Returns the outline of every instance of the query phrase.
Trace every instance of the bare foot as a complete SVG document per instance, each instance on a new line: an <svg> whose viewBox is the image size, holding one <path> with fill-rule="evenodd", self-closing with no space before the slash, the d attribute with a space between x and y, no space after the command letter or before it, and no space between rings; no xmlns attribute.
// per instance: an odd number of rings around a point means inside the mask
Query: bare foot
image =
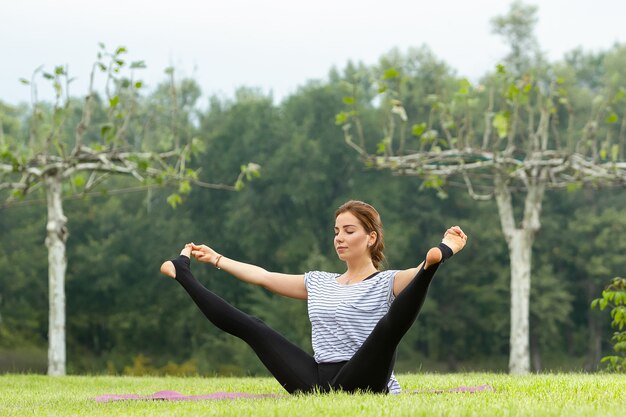
<svg viewBox="0 0 626 417"><path fill-rule="evenodd" d="M454 255L463 249L467 241L467 236L457 225L447 230L443 237L442 242L452 250ZM432 247L427 253L424 268L425 270L430 266L441 262L443 255L441 251L438 247Z"/></svg>
<svg viewBox="0 0 626 417"><path fill-rule="evenodd" d="M432 265L436 264L440 262L442 258L442 253L440 249L436 247L432 247L427 253L425 262L424 269L427 269Z"/></svg>
<svg viewBox="0 0 626 417"><path fill-rule="evenodd" d="M176 278L176 272L174 264L170 261L167 261L162 264L160 268L160 272L172 278ZM180 254L190 258L191 252L192 244L186 244Z"/></svg>
<svg viewBox="0 0 626 417"><path fill-rule="evenodd" d="M442 240L442 244L443 243L452 249L454 255L455 254L462 250L466 244L467 240L467 236L463 232L457 225L447 230Z"/></svg>

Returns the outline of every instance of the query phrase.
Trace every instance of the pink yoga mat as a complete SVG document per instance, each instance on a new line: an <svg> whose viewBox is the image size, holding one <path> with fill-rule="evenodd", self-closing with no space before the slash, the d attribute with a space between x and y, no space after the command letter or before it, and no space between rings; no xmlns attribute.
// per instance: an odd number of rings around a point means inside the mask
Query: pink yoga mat
<svg viewBox="0 0 626 417"><path fill-rule="evenodd" d="M167 391L160 391L150 395L124 394L114 394L102 395L95 397L95 402L106 402L128 400L151 400L174 401L188 401L211 400L244 399L273 398L285 398L290 396L288 395L268 393L264 394L255 394L239 392L218 392L201 395L194 395L188 396L175 391L165 390ZM462 386L454 388L442 390L421 390L405 391L402 393L443 393L447 392L454 393L472 393L484 391L496 392L494 388L487 384L477 386Z"/></svg>

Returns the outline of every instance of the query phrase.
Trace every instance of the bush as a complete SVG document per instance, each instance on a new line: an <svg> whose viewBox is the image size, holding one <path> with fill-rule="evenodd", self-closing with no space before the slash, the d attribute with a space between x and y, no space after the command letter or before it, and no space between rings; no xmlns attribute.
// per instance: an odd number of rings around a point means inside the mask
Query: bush
<svg viewBox="0 0 626 417"><path fill-rule="evenodd" d="M602 358L601 363L606 363L608 369L617 372L626 372L626 331L623 330L626 325L626 278L615 277L611 282L602 292L602 298L595 299L591 304L592 309L599 305L600 309L603 310L607 307L611 307L611 315L612 319L611 326L616 330L611 339L616 355L606 356Z"/></svg>
<svg viewBox="0 0 626 417"><path fill-rule="evenodd" d="M123 375L138 376L142 376L146 375L157 376L167 375L172 376L197 376L198 374L197 366L195 361L191 360L178 364L170 361L164 367L155 367L150 364L150 359L142 354L138 354L133 360L133 365L124 367ZM108 366L108 373L114 373L114 368L111 362Z"/></svg>

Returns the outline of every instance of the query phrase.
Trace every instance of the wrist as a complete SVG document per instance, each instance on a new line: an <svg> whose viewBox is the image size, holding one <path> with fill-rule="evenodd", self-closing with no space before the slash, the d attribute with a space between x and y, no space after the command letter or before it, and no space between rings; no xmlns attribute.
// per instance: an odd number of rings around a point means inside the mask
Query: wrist
<svg viewBox="0 0 626 417"><path fill-rule="evenodd" d="M219 264L223 257L221 254L216 254L216 256L214 260L213 265L218 269L222 269L219 266Z"/></svg>

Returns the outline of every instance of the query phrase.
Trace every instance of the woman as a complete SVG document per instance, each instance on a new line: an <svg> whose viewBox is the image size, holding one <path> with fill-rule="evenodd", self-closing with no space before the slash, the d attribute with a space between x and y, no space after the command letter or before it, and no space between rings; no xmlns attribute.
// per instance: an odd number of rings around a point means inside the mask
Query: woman
<svg viewBox="0 0 626 417"><path fill-rule="evenodd" d="M266 367L289 393L340 390L351 392L360 390L381 393L400 393L400 387L393 374L396 347L416 318L424 301L428 287L440 263L465 247L467 237L457 225L448 229L438 247L431 248L420 265L412 269L379 271L383 260L384 240L382 225L378 212L371 205L358 201L349 201L336 210L334 245L339 258L346 263L347 269L343 274L314 271L299 275L275 273L256 266L229 259L205 245L187 244L177 259L163 263L161 272L175 279L181 284L208 319L219 328L242 339L249 344ZM308 300L308 311L312 326L313 357L256 318L241 312L201 285L190 272L190 256L200 261L212 264L245 282L261 286L277 294L298 299Z"/></svg>

